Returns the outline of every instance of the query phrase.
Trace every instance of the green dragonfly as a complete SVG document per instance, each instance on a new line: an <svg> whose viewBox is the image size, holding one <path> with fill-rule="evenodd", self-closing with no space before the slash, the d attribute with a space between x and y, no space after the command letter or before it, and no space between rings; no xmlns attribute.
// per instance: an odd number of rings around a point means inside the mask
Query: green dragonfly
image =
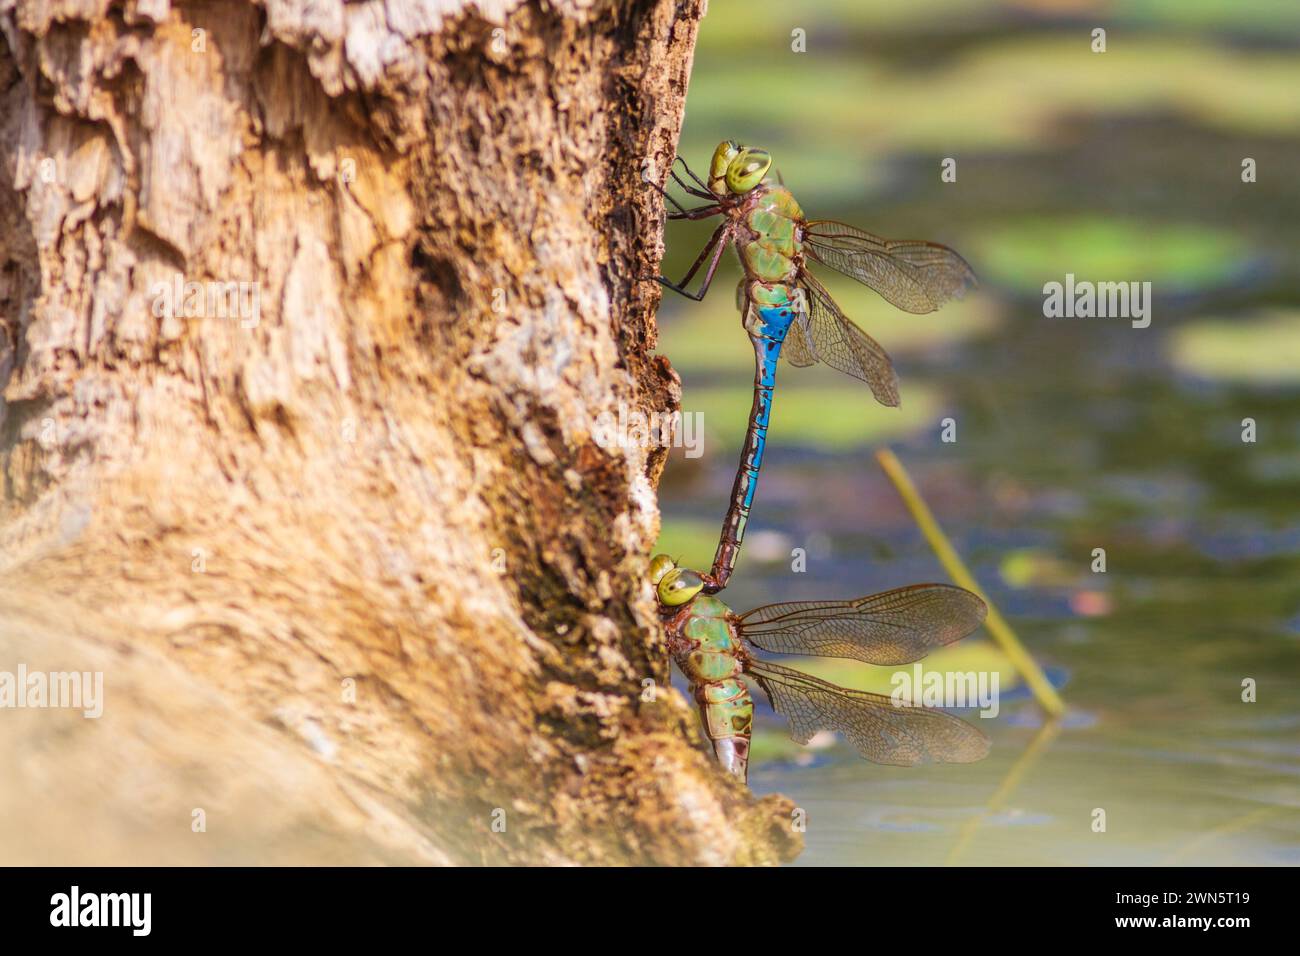
<svg viewBox="0 0 1300 956"><path fill-rule="evenodd" d="M753 404L732 494L711 573L704 575L706 592L724 589L735 565L755 493L769 425L777 359L782 354L794 366L808 366L819 360L868 384L877 400L888 407L899 405L897 377L886 351L846 316L807 267L809 261L828 266L868 286L896 307L911 313L929 313L976 285L973 270L954 250L926 241L885 239L835 220L808 220L785 185L773 185L765 180L773 161L768 151L727 140L715 149L706 181L695 175L682 159L675 160L669 175L687 194L708 202L687 210L657 183L651 183L676 209L668 219L693 220L722 216L723 220L680 283L656 276L663 285L699 302L707 292L725 249L734 242L745 274L736 293L743 324L751 339L756 363ZM707 260L708 265L697 292L686 288ZM678 161L695 184L684 181L675 170Z"/></svg>
<svg viewBox="0 0 1300 956"><path fill-rule="evenodd" d="M704 593L704 575L679 567L667 555L656 555L650 568L670 653L689 682L718 761L726 771L746 781L754 702L741 675L751 677L768 697L775 711L790 720L792 738L806 745L820 729L842 733L867 761L908 767L924 761L965 763L985 757L990 743L981 731L944 711L917 706L898 706L887 696L843 688L795 670L755 658L749 645L775 653L849 658L880 665L899 665L919 660L932 650L966 637L983 622L987 609L981 598L961 588L940 584L917 584L849 601L807 601L766 605L738 616L717 598Z"/></svg>

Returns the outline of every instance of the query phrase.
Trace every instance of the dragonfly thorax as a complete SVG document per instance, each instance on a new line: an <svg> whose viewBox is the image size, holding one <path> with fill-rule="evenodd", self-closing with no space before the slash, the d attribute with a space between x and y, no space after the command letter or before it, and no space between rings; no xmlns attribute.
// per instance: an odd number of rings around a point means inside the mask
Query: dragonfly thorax
<svg viewBox="0 0 1300 956"><path fill-rule="evenodd" d="M747 200L740 212L743 228L737 230L737 250L747 277L764 283L793 284L798 278L802 257L801 227L802 211L791 193L783 187L764 186L751 203Z"/></svg>
<svg viewBox="0 0 1300 956"><path fill-rule="evenodd" d="M690 610L692 618L709 619L725 619L731 613L729 607L718 598L710 595L700 595L692 602Z"/></svg>
<svg viewBox="0 0 1300 956"><path fill-rule="evenodd" d="M741 649L728 608L717 598L707 597L696 598L682 632L685 639L683 651L678 657L678 663L686 677L694 684L709 684L738 676L742 670Z"/></svg>

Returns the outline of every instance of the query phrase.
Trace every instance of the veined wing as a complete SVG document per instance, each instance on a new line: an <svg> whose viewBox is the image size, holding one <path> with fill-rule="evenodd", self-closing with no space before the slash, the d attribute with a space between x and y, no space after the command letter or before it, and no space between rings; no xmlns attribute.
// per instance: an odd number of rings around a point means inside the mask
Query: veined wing
<svg viewBox="0 0 1300 956"><path fill-rule="evenodd" d="M899 405L898 379L889 356L880 345L845 316L825 289L816 278L804 271L800 277L801 291L806 298L808 311L807 330L815 356L827 364L868 384L877 400L882 404L892 407Z"/></svg>
<svg viewBox="0 0 1300 956"><path fill-rule="evenodd" d="M794 320L791 324L787 333L781 354L792 366L803 367L815 364L817 360L812 335L811 320L806 307L801 311L797 312Z"/></svg>
<svg viewBox="0 0 1300 956"><path fill-rule="evenodd" d="M807 744L820 729L840 732L868 761L906 767L925 761L963 763L979 760L987 754L990 743L983 733L971 725L943 711L918 707L896 707L888 697L840 687L800 672L768 662L752 660L745 667L767 695L776 711L790 720L792 739Z"/></svg>
<svg viewBox="0 0 1300 956"><path fill-rule="evenodd" d="M792 303L796 313L795 319L791 324L785 339L781 353L782 357L792 365L802 367L813 365L817 360L813 351L807 306L801 292L799 301ZM742 278L737 289L736 300L745 328L751 327L749 310L755 308L747 293L749 282L748 278Z"/></svg>
<svg viewBox="0 0 1300 956"><path fill-rule="evenodd" d="M740 633L746 640L765 650L780 653L850 658L873 664L888 665L909 663L925 656L932 650L966 637L982 623L988 610L980 597L961 588L942 584L924 584L900 588L848 601L789 602L763 606L740 616Z"/></svg>
<svg viewBox="0 0 1300 956"><path fill-rule="evenodd" d="M803 241L812 258L868 286L896 307L911 313L929 313L954 297L959 298L976 285L976 276L967 262L954 251L940 244L917 240L887 240L848 224L832 220L812 220L806 224Z"/></svg>

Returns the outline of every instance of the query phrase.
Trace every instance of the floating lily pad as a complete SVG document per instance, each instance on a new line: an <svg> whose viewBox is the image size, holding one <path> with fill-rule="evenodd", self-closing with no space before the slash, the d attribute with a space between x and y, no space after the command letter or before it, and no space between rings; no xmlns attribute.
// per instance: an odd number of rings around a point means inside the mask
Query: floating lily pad
<svg viewBox="0 0 1300 956"><path fill-rule="evenodd" d="M1300 311L1274 310L1247 317L1198 321L1176 329L1170 337L1170 359L1179 370L1203 378L1217 381L1274 385L1300 383Z"/></svg>
<svg viewBox="0 0 1300 956"><path fill-rule="evenodd" d="M1201 289L1223 283L1239 271L1251 253L1248 244L1226 231L1184 224L1154 225L1149 223L1085 217L1068 219L1043 217L992 227L974 239L980 265L994 280L1026 292L1040 293L1045 282L1064 282L1067 273L1074 274L1076 282L1150 281L1156 296L1163 291Z"/></svg>
<svg viewBox="0 0 1300 956"><path fill-rule="evenodd" d="M1019 548L1006 551L999 564L1000 577L1010 586L1019 589L1033 587L1063 587L1073 585L1079 578L1080 572L1088 569L1087 562L1082 565L1069 563L1053 552L1039 548Z"/></svg>

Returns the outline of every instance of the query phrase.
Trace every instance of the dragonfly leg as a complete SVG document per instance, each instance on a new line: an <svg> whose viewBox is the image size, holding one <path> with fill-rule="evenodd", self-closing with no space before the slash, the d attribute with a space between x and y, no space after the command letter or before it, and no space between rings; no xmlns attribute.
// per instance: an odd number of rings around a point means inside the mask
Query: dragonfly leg
<svg viewBox="0 0 1300 956"><path fill-rule="evenodd" d="M714 235L702 250L685 275L678 283L673 283L665 277L657 275L656 279L664 285L688 297L695 298L697 297L685 289L713 250L718 240L718 234L725 228L725 224L714 231ZM703 292L698 294L702 298Z"/></svg>
<svg viewBox="0 0 1300 956"><path fill-rule="evenodd" d="M682 180L674 170L670 170L671 179L686 192L694 197L716 201L716 197L713 193L701 190Z"/></svg>
<svg viewBox="0 0 1300 956"><path fill-rule="evenodd" d="M701 206L690 209L685 209L680 212L667 214L667 218L671 220L697 220L707 218L721 214L722 210L722 206L718 204L707 206Z"/></svg>
<svg viewBox="0 0 1300 956"><path fill-rule="evenodd" d="M730 237L730 222L724 222L716 230L681 282L675 284L662 275L655 279L668 288L696 301L702 301L714 277L723 252L728 244ZM711 252L712 258L702 283L698 291L693 294L685 288L697 272Z"/></svg>
<svg viewBox="0 0 1300 956"><path fill-rule="evenodd" d="M648 179L644 179L644 182L649 185L662 195L665 200L670 203L682 214L689 212L683 205L664 188L657 183ZM670 213L671 217L679 214Z"/></svg>
<svg viewBox="0 0 1300 956"><path fill-rule="evenodd" d="M692 171L684 159L679 156L674 159L673 165L680 162L688 175L704 190L708 190L708 184Z"/></svg>

